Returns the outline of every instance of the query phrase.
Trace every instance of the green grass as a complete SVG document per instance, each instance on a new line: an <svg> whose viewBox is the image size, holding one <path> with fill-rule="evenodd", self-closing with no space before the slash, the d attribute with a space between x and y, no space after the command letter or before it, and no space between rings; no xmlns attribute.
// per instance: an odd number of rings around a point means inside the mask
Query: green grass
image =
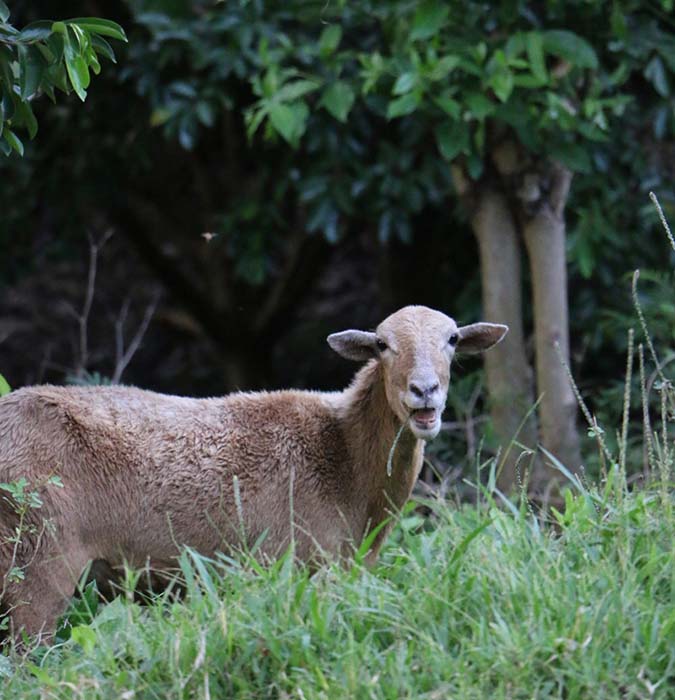
<svg viewBox="0 0 675 700"><path fill-rule="evenodd" d="M0 658L1 698L405 698L675 698L675 569L673 565L675 520L666 489L646 489L629 494L615 471L600 491L578 485L568 494L566 508L555 524L543 526L525 507L496 507L489 497L482 506L454 508L431 502L432 516L425 520L408 509L383 551L376 569L328 567L313 575L287 557L268 568L260 568L252 557L210 563L186 552L181 563L189 594L181 603L162 597L152 606L140 606L122 597L100 607L92 620L77 619L70 640L20 657L14 652Z"/></svg>

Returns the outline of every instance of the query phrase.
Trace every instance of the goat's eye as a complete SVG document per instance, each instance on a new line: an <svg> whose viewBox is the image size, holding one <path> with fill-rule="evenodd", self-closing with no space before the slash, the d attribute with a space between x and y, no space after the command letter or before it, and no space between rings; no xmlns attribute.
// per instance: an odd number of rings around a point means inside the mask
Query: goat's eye
<svg viewBox="0 0 675 700"><path fill-rule="evenodd" d="M459 336L457 333L453 333L450 337L448 341L448 342L451 346L455 346L458 342L459 338Z"/></svg>
<svg viewBox="0 0 675 700"><path fill-rule="evenodd" d="M379 339L376 342L377 349L381 352L385 351L388 347L386 343Z"/></svg>

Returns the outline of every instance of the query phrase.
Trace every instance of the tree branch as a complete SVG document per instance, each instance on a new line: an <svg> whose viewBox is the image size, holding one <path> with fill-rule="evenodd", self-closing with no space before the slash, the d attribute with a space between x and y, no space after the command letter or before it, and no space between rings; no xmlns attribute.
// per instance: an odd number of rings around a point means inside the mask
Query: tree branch
<svg viewBox="0 0 675 700"><path fill-rule="evenodd" d="M113 229L108 229L103 235L99 241L95 242L91 234L88 233L89 245L89 260L86 291L82 310L79 314L75 314L78 321L79 329L79 358L75 373L77 377L82 377L86 371L89 359L88 336L88 322L94 297L95 290L98 260L98 255L113 234Z"/></svg>
<svg viewBox="0 0 675 700"><path fill-rule="evenodd" d="M113 384L119 384L123 373L139 348L151 320L156 310L159 300L159 293L157 293L154 298L146 308L143 318L127 349L124 349L124 326L127 317L130 304L130 300L127 296L123 304L115 324L116 358L114 373L111 380Z"/></svg>

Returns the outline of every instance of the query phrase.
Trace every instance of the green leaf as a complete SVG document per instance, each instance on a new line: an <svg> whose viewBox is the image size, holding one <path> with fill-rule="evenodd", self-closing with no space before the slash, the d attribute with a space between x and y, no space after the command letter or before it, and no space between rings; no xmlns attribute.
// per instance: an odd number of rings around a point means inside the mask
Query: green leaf
<svg viewBox="0 0 675 700"><path fill-rule="evenodd" d="M342 28L336 24L332 24L324 28L319 40L319 50L323 58L324 57L329 56L337 49L342 37Z"/></svg>
<svg viewBox="0 0 675 700"><path fill-rule="evenodd" d="M501 102L506 102L512 93L514 86L513 73L507 69L502 69L491 76L488 82L489 85L493 90L495 94Z"/></svg>
<svg viewBox="0 0 675 700"><path fill-rule="evenodd" d="M545 63L544 48L544 43L542 35L538 32L531 31L525 35L525 44L532 74L539 80L545 83L548 79L548 76Z"/></svg>
<svg viewBox="0 0 675 700"><path fill-rule="evenodd" d="M293 102L306 94L315 90L319 87L320 83L315 80L296 80L298 81L289 82L282 86L274 95L274 99L283 102Z"/></svg>
<svg viewBox="0 0 675 700"><path fill-rule="evenodd" d="M10 11L9 9L3 0L0 0L0 21L5 22L7 21L10 15Z"/></svg>
<svg viewBox="0 0 675 700"><path fill-rule="evenodd" d="M184 81L175 81L170 84L170 92L174 95L191 100L197 97L197 91L194 85Z"/></svg>
<svg viewBox="0 0 675 700"><path fill-rule="evenodd" d="M472 180L477 181L482 174L484 166L483 159L475 153L471 153L467 161L467 171L469 175Z"/></svg>
<svg viewBox="0 0 675 700"><path fill-rule="evenodd" d="M72 41L68 32L64 33L64 57L66 65L66 69L72 86L79 98L83 101L86 99L86 89L89 84L90 78L87 64L82 55L75 50Z"/></svg>
<svg viewBox="0 0 675 700"><path fill-rule="evenodd" d="M19 35L20 40L24 42L34 42L46 40L52 33L52 22L47 20L40 20L31 23L22 29Z"/></svg>
<svg viewBox="0 0 675 700"><path fill-rule="evenodd" d="M85 60L87 64L95 75L100 75L101 67L96 54L91 45L92 44L88 44L85 53Z"/></svg>
<svg viewBox="0 0 675 700"><path fill-rule="evenodd" d="M658 48L658 51L669 70L675 73L675 37L672 37L668 43L663 39Z"/></svg>
<svg viewBox="0 0 675 700"><path fill-rule="evenodd" d="M449 9L444 1L436 0L424 0L418 7L414 17L411 35L411 40L427 39L435 35L444 24L449 13Z"/></svg>
<svg viewBox="0 0 675 700"><path fill-rule="evenodd" d="M72 628L70 637L72 641L82 647L85 654L88 655L93 651L96 646L96 634L92 628L87 625L79 625Z"/></svg>
<svg viewBox="0 0 675 700"><path fill-rule="evenodd" d="M308 109L304 102L299 102L290 104L286 103L278 103L276 102L270 105L269 112L269 119L274 129L291 145L295 147L304 132L307 118L309 113Z"/></svg>
<svg viewBox="0 0 675 700"><path fill-rule="evenodd" d="M66 68L64 64L61 61L60 63L50 66L47 70L48 79L53 86L68 94L70 90Z"/></svg>
<svg viewBox="0 0 675 700"><path fill-rule="evenodd" d="M0 374L0 397L6 395L11 392L11 388L9 384L2 374Z"/></svg>
<svg viewBox="0 0 675 700"><path fill-rule="evenodd" d="M195 110L198 119L204 126L209 127L213 126L215 119L214 111L211 105L207 102L203 101L199 101L195 106Z"/></svg>
<svg viewBox="0 0 675 700"><path fill-rule="evenodd" d="M11 129L6 128L3 133L3 136L9 146L21 156L25 155L24 154L24 147L22 142Z"/></svg>
<svg viewBox="0 0 675 700"><path fill-rule="evenodd" d="M197 133L197 126L195 121L188 114L184 114L179 121L178 136L179 142L184 149L189 150L193 149L196 141Z"/></svg>
<svg viewBox="0 0 675 700"><path fill-rule="evenodd" d="M83 102L86 98L86 90L90 81L90 77L87 64L85 60L81 55L76 54L71 61L66 61L67 72L74 89Z"/></svg>
<svg viewBox="0 0 675 700"><path fill-rule="evenodd" d="M617 37L623 41L625 41L628 35L628 27L624 11L620 3L613 3L610 24L612 31Z"/></svg>
<svg viewBox="0 0 675 700"><path fill-rule="evenodd" d="M2 102L0 109L5 119L10 119L14 109L12 97L14 84L15 81L12 69L12 64L14 61L14 53L7 47L0 44L0 99Z"/></svg>
<svg viewBox="0 0 675 700"><path fill-rule="evenodd" d="M657 93L663 97L669 97L670 93L670 89L667 75L662 61L659 55L655 55L649 62L645 68L644 73L645 78L652 84Z"/></svg>
<svg viewBox="0 0 675 700"><path fill-rule="evenodd" d="M65 24L76 25L93 33L106 36L127 42L127 37L122 27L118 24L110 20L93 17L78 17L66 21Z"/></svg>
<svg viewBox="0 0 675 700"><path fill-rule="evenodd" d="M19 101L11 88L0 90L0 114L5 121L9 121L13 118L15 110L15 101Z"/></svg>
<svg viewBox="0 0 675 700"><path fill-rule="evenodd" d="M46 63L40 51L34 46L20 46L18 47L19 63L19 83L21 99L28 100L37 93L46 68Z"/></svg>
<svg viewBox="0 0 675 700"><path fill-rule="evenodd" d="M186 547L184 555L193 568L197 570L202 587L213 601L218 601L218 593L212 576L206 564L213 564L213 560L206 557L198 553L193 549Z"/></svg>
<svg viewBox="0 0 675 700"><path fill-rule="evenodd" d="M598 61L597 56L592 46L583 38L572 32L564 30L550 30L543 33L543 46L546 52L560 57L564 59L572 65L584 68L597 69L598 65Z"/></svg>
<svg viewBox="0 0 675 700"><path fill-rule="evenodd" d="M454 160L460 153L468 153L469 149L469 131L466 123L458 121L453 122L444 122L435 129L435 134L438 147L441 154L445 160L450 161Z"/></svg>
<svg viewBox="0 0 675 700"><path fill-rule="evenodd" d="M466 95L465 100L466 105L474 118L481 120L493 113L496 105L482 93L473 92Z"/></svg>
<svg viewBox="0 0 675 700"><path fill-rule="evenodd" d="M64 51L64 44L63 35L60 33L54 33L45 41L50 55L48 56L43 55L48 62L55 63L59 63L62 59ZM39 44L37 48L41 48Z"/></svg>
<svg viewBox="0 0 675 700"><path fill-rule="evenodd" d="M339 121L345 123L355 100L355 94L350 85L343 81L336 81L325 90L319 104L322 106Z"/></svg>
<svg viewBox="0 0 675 700"><path fill-rule="evenodd" d="M29 101L18 101L16 109L16 114L19 119L22 126L25 126L28 131L31 140L34 138L38 130L38 125Z"/></svg>
<svg viewBox="0 0 675 700"><path fill-rule="evenodd" d="M387 109L387 119L391 119L410 114L418 107L421 97L419 93L415 92L410 92L390 102Z"/></svg>
<svg viewBox="0 0 675 700"><path fill-rule="evenodd" d="M262 122L268 115L267 107L265 105L261 106L255 106L250 108L245 111L244 115L247 137L250 141ZM169 119L172 114L169 110L159 110L154 111L151 117L151 125L154 126L163 123ZM256 105L261 104L256 102Z"/></svg>
<svg viewBox="0 0 675 700"><path fill-rule="evenodd" d="M78 52L84 55L85 48L89 43L88 32L78 25L74 24L69 24L68 27L70 31L75 37L77 41Z"/></svg>
<svg viewBox="0 0 675 700"><path fill-rule="evenodd" d="M391 517L388 517L369 531L362 541L358 549L353 556L357 564L362 564L381 530L391 522Z"/></svg>
<svg viewBox="0 0 675 700"><path fill-rule="evenodd" d="M464 556L471 542L489 526L493 523L492 519L484 521L467 535L463 539L454 549L453 553L448 563L448 568L450 568Z"/></svg>
<svg viewBox="0 0 675 700"><path fill-rule="evenodd" d="M525 35L521 32L515 32L517 33L511 34L504 47L504 52L508 60L509 59L513 59L525 50Z"/></svg>
<svg viewBox="0 0 675 700"><path fill-rule="evenodd" d="M431 81L436 81L441 80L448 76L450 72L454 70L460 64L460 57L453 55L446 55L437 62L429 72L428 76Z"/></svg>
<svg viewBox="0 0 675 700"><path fill-rule="evenodd" d="M392 95L402 95L411 91L415 87L418 77L416 73L412 72L405 72L398 77L392 89Z"/></svg>
<svg viewBox="0 0 675 700"><path fill-rule="evenodd" d="M109 43L104 39L97 35L92 35L91 38L92 43L92 47L96 50L97 53L102 55L112 62L112 63L116 63L115 55L113 50Z"/></svg>
<svg viewBox="0 0 675 700"><path fill-rule="evenodd" d="M457 121L460 117L461 109L459 102L448 94L443 94L434 98L434 102L447 114Z"/></svg>
<svg viewBox="0 0 675 700"><path fill-rule="evenodd" d="M58 686L58 681L50 676L48 672L37 665L32 663L27 663L26 666L27 670L44 686L52 688Z"/></svg>
<svg viewBox="0 0 675 700"><path fill-rule="evenodd" d="M548 84L548 80L543 81L539 78L532 74L516 74L513 79L514 87L523 87L529 89L542 87Z"/></svg>

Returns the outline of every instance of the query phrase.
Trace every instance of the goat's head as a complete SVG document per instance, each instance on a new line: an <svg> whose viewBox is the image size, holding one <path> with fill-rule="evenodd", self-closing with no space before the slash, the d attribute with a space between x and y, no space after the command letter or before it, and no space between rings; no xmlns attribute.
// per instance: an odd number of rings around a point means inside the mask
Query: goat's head
<svg viewBox="0 0 675 700"><path fill-rule="evenodd" d="M455 352L475 353L485 350L499 342L508 330L507 325L480 323L459 327L453 319L440 312L421 306L407 306L389 316L372 332L349 330L327 336L329 345L344 358L360 361L375 358L381 363L387 400L393 412L403 423L409 420L410 429L417 438L427 440L434 438L440 430L442 413L446 401L450 376L450 365Z"/></svg>

